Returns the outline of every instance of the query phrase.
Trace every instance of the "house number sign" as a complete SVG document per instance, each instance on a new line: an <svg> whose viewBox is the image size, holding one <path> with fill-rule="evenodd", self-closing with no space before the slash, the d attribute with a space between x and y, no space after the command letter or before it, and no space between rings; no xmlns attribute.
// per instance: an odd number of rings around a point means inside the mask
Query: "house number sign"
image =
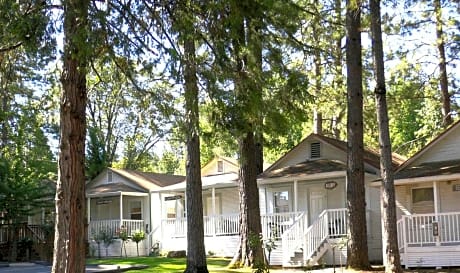
<svg viewBox="0 0 460 273"><path fill-rule="evenodd" d="M333 189L337 186L337 182L335 181L329 181L325 183L324 186L326 189Z"/></svg>

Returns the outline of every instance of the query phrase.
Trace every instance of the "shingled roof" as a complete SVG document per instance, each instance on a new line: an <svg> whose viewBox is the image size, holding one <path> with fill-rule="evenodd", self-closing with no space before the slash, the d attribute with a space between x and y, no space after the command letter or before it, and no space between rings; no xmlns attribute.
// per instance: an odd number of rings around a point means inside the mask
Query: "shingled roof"
<svg viewBox="0 0 460 273"><path fill-rule="evenodd" d="M108 168L118 174L134 182L143 188L147 190L151 188L153 184L160 187L163 187L175 184L184 181L185 177L180 175L161 174L157 173L149 172L143 172L134 170L120 169Z"/></svg>
<svg viewBox="0 0 460 273"><path fill-rule="evenodd" d="M292 176L299 175L303 173L308 174L313 174L337 171L342 171L346 170L346 163L336 160L320 159L304 161L293 166L284 167L276 170L277 163L283 160L290 152L288 152L279 159L261 175L258 177L263 178L272 178L286 176ZM292 151L313 138L336 148L342 151L346 154L347 152L347 142L319 134L311 134L293 148L290 150ZM364 162L379 170L380 167L380 156L378 151L366 147L364 150ZM392 162L395 169L406 160L404 157L397 154L393 154Z"/></svg>
<svg viewBox="0 0 460 273"><path fill-rule="evenodd" d="M346 171L346 164L337 160L317 159L315 160L310 160L299 163L295 165L269 171L262 173L259 178L267 178L290 177L294 177L306 174L315 174L325 172Z"/></svg>
<svg viewBox="0 0 460 273"><path fill-rule="evenodd" d="M377 168L380 168L380 155L378 151L368 147L364 147L364 161L369 164ZM332 145L346 153L347 151L347 142L340 140L328 137L318 134L312 134L316 137L323 141ZM407 159L400 155L393 152L392 157L393 168L396 168Z"/></svg>
<svg viewBox="0 0 460 273"><path fill-rule="evenodd" d="M451 160L447 161L429 162L415 166L407 167L401 170L395 174L395 179L402 179L423 177L430 176L447 175L456 174L460 173L460 160Z"/></svg>
<svg viewBox="0 0 460 273"><path fill-rule="evenodd" d="M101 194L107 193L126 192L138 192L140 193L145 192L130 186L123 183L107 183L109 184L105 184L94 187L87 190L86 194L88 195Z"/></svg>

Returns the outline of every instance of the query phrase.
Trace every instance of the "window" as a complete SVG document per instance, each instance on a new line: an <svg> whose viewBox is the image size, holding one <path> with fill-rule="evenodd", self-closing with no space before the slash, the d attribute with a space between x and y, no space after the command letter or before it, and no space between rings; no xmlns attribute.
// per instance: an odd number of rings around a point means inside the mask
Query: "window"
<svg viewBox="0 0 460 273"><path fill-rule="evenodd" d="M224 171L223 165L223 161L222 160L218 160L220 161L217 161L217 172L221 173L222 172Z"/></svg>
<svg viewBox="0 0 460 273"><path fill-rule="evenodd" d="M113 173L110 169L107 173L107 183L112 183L113 181Z"/></svg>
<svg viewBox="0 0 460 273"><path fill-rule="evenodd" d="M412 207L413 213L433 213L434 211L434 196L433 189L432 187L429 187L425 188L413 188L412 191Z"/></svg>
<svg viewBox="0 0 460 273"><path fill-rule="evenodd" d="M289 204L289 192L287 191L279 191L273 193L274 208L274 212L277 213L281 213L288 212L290 211Z"/></svg>
<svg viewBox="0 0 460 273"><path fill-rule="evenodd" d="M142 220L142 205L141 201L131 201L130 204L130 219L135 220Z"/></svg>
<svg viewBox="0 0 460 273"><path fill-rule="evenodd" d="M320 143L318 142L313 142L315 143L311 143L310 150L310 158L319 158L321 157L320 148Z"/></svg>

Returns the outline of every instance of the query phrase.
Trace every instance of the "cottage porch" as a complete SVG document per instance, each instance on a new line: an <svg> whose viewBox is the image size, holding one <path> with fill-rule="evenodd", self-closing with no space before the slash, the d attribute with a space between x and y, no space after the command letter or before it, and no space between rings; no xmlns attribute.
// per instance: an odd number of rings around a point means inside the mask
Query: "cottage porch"
<svg viewBox="0 0 460 273"><path fill-rule="evenodd" d="M272 251L270 261L272 265L280 265L294 267L317 264L322 259L331 260L333 256L331 251L335 250L347 233L347 209L330 209L322 212L312 224L308 226L308 217L306 212L277 213L261 215L262 235L264 240L271 239L275 241L276 248ZM206 251L225 256L232 256L238 244L239 235L239 215L235 214L204 216L204 228ZM161 225L162 235L160 239L163 250L175 250L186 249L186 218L178 218L176 219L163 219ZM344 253L340 252L335 259L343 258L345 263Z"/></svg>
<svg viewBox="0 0 460 273"><path fill-rule="evenodd" d="M401 262L406 268L415 267L431 267L454 266L460 266L460 212L450 212L446 213L417 214L409 215L403 215L401 219L397 222L398 234L398 241L401 258Z"/></svg>

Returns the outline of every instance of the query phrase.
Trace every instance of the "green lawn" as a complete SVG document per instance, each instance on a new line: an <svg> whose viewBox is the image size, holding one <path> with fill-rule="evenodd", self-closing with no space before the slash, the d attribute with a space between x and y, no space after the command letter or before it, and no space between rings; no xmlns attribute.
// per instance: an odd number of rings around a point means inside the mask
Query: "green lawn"
<svg viewBox="0 0 460 273"><path fill-rule="evenodd" d="M120 264L118 265L127 264L141 264L148 265L150 268L139 270L131 270L127 272L139 273L164 272L183 272L186 266L186 262L185 258L176 258L154 257L131 257L127 258L88 259L86 264ZM228 269L227 266L231 259L221 258L207 258L208 269L210 273L216 272L221 273L245 273L252 271L249 269Z"/></svg>

